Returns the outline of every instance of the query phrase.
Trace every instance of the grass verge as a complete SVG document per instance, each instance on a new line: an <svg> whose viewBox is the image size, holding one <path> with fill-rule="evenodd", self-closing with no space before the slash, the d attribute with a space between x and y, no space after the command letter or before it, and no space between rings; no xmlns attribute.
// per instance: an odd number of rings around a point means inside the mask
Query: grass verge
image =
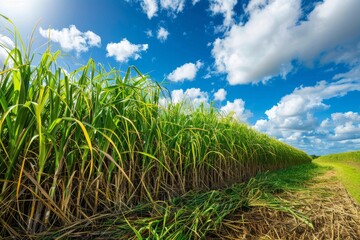
<svg viewBox="0 0 360 240"><path fill-rule="evenodd" d="M335 154L328 155L319 157L314 161L317 163L326 166L330 166L334 168L337 173L337 176L344 185L348 191L350 195L354 198L355 201L360 204L360 151L354 151L356 152L351 152Z"/></svg>

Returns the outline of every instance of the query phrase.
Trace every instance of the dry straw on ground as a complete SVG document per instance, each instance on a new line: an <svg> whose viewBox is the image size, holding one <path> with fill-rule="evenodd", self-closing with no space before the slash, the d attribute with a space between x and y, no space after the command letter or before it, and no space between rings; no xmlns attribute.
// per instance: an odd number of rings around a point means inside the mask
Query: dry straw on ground
<svg viewBox="0 0 360 240"><path fill-rule="evenodd" d="M348 194L343 185L337 180L334 171L328 171L327 173L314 179L311 185L305 190L294 193L283 193L278 196L289 201L298 201L294 204L296 210L309 216L309 222L312 223L313 228L305 223L285 212L270 209L266 207L256 207L247 212L237 213L224 223L223 233L221 235L225 236L224 232L227 232L226 239L310 239L354 239L360 239L360 208Z"/></svg>

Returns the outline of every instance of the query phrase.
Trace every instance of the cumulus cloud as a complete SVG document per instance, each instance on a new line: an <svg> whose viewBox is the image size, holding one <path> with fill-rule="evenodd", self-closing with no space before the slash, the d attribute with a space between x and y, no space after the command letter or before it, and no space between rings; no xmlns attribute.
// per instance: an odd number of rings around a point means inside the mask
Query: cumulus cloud
<svg viewBox="0 0 360 240"><path fill-rule="evenodd" d="M203 91L202 92L200 88L189 88L184 91L183 89L173 90L171 93L171 98L173 103L177 103L185 101L185 102L189 102L196 106L200 104L201 103L207 103L208 101L208 93Z"/></svg>
<svg viewBox="0 0 360 240"><path fill-rule="evenodd" d="M8 56L8 51L11 51L15 46L13 41L8 37L1 34L0 35L0 69L4 67L4 65L5 61Z"/></svg>
<svg viewBox="0 0 360 240"><path fill-rule="evenodd" d="M266 133L279 139L306 150L317 149L324 151L330 146L335 146L334 141L348 141L359 138L359 118L358 113L349 112L344 114L340 113L334 113L331 118L326 119L320 123L316 116L317 113L330 108L324 101L332 98L345 96L348 92L355 91L360 91L360 76L354 77L349 77L352 76L351 71L342 75L347 77L330 82L322 81L313 86L304 87L302 86L295 89L292 93L285 96L274 106L265 112L267 119L258 120L254 126L258 130Z"/></svg>
<svg viewBox="0 0 360 240"><path fill-rule="evenodd" d="M158 39L162 42L166 41L169 35L169 33L165 28L161 27L160 27L157 32L157 39Z"/></svg>
<svg viewBox="0 0 360 240"><path fill-rule="evenodd" d="M214 100L217 101L224 101L226 99L227 91L225 89L221 88L219 89L214 94Z"/></svg>
<svg viewBox="0 0 360 240"><path fill-rule="evenodd" d="M322 121L319 127L313 131L306 134L301 134L299 139L293 140L292 143L296 146L301 147L311 153L317 154L317 155L356 150L360 149L360 116L358 112L338 112L331 114L331 116ZM291 143L291 140L287 140L287 142Z"/></svg>
<svg viewBox="0 0 360 240"><path fill-rule="evenodd" d="M196 76L198 70L202 67L203 63L199 60L195 63L187 63L181 66L176 68L174 71L169 74L167 78L171 81L176 82L181 82L185 80L193 80Z"/></svg>
<svg viewBox="0 0 360 240"><path fill-rule="evenodd" d="M324 100L343 96L352 91L360 91L360 80L353 81L348 79L342 79L335 82L330 82L323 81L319 82L314 86L297 88L290 94L283 97L278 104L265 112L268 118L267 120L259 120L254 126L260 130L265 131L272 135L279 137L284 137L286 132L293 130L307 130L309 131L315 128L318 124L314 116L314 111L324 110L330 107L323 102Z"/></svg>
<svg viewBox="0 0 360 240"><path fill-rule="evenodd" d="M241 121L246 122L249 118L253 116L253 115L250 111L245 109L245 102L241 99L235 99L233 102L227 101L227 104L220 109L221 111L222 112L227 115L230 114L230 115L233 114L233 117Z"/></svg>
<svg viewBox="0 0 360 240"><path fill-rule="evenodd" d="M196 5L200 0L192 0L192 5Z"/></svg>
<svg viewBox="0 0 360 240"><path fill-rule="evenodd" d="M245 9L247 21L232 25L230 30L224 34L223 38L217 38L213 44L212 54L215 59L215 65L218 72L227 74L227 80L231 85L264 82L275 76L281 76L285 78L292 68L292 61L296 60L302 63L310 64L315 60L323 55L324 61L337 62L338 58L333 58L328 56L341 56L345 62L360 55L353 56L352 50L357 48L360 37L360 15L356 9L360 9L360 0L325 0L317 4L311 13L304 17L301 7L301 0L290 1L286 0L274 0L270 1L260 0L251 0ZM345 49L347 54L342 51L335 51L334 49Z"/></svg>
<svg viewBox="0 0 360 240"><path fill-rule="evenodd" d="M148 18L150 19L155 16L158 10L158 5L156 0L142 0L142 2L140 3L143 10L147 15Z"/></svg>
<svg viewBox="0 0 360 240"><path fill-rule="evenodd" d="M90 31L88 31L84 33L84 35L87 41L89 46L93 46L100 47L101 41L101 37L96 34Z"/></svg>
<svg viewBox="0 0 360 240"><path fill-rule="evenodd" d="M141 57L140 52L145 51L148 49L148 44L133 44L130 42L125 38L120 41L121 42L115 43L111 43L107 44L106 51L107 49L107 57L115 57L116 61L121 62L126 62L130 59L138 60Z"/></svg>
<svg viewBox="0 0 360 240"><path fill-rule="evenodd" d="M209 98L207 92L203 91L202 92L200 88L190 88L185 90L181 89L177 89L172 91L170 97L161 98L159 102L160 106L168 106L170 103L175 104L182 103L184 104L184 108L183 110L192 112L191 111L195 108L196 108L201 104L209 105L208 104Z"/></svg>
<svg viewBox="0 0 360 240"><path fill-rule="evenodd" d="M234 8L237 3L237 0L210 0L210 10L213 16L214 15L220 14L223 15L224 19L223 23L224 27L229 27L233 22Z"/></svg>
<svg viewBox="0 0 360 240"><path fill-rule="evenodd" d="M167 106L172 103L172 104L183 103L183 110L186 112L190 112L198 107L202 104L206 106L210 106L209 101L209 95L207 91L203 91L199 88L190 88L185 90L181 89L172 90L170 98L161 98L159 102L160 106ZM245 108L245 102L241 99L235 99L233 102L227 101L226 105L221 107L220 110L224 117L229 115L235 119L245 122L254 115L250 111ZM226 91L224 89L225 93L222 95L226 95ZM217 92L223 92L222 90Z"/></svg>
<svg viewBox="0 0 360 240"><path fill-rule="evenodd" d="M39 31L41 35L45 38L49 38L51 41L59 43L62 49L66 51L70 51L74 50L79 54L82 52L87 52L90 47L100 47L101 43L101 37L91 31L82 32L77 29L75 25L70 25L69 28L63 28L62 30L50 29L44 29L40 27Z"/></svg>
<svg viewBox="0 0 360 240"><path fill-rule="evenodd" d="M350 112L340 113L341 112L331 114L331 118L328 118L322 121L320 125L319 131L327 135L330 140L341 141L345 140L360 139L360 117L359 113L348 111Z"/></svg>

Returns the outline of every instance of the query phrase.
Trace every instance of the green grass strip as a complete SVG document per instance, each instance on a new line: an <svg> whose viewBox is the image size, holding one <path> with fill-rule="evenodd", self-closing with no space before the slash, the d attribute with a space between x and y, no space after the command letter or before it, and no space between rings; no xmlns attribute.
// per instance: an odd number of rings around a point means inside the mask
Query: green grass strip
<svg viewBox="0 0 360 240"><path fill-rule="evenodd" d="M329 166L333 167L336 172L339 179L342 182L349 193L359 204L360 202L360 150L355 152L350 152L344 153L334 154L323 156L315 160L315 162L320 164L324 166Z"/></svg>

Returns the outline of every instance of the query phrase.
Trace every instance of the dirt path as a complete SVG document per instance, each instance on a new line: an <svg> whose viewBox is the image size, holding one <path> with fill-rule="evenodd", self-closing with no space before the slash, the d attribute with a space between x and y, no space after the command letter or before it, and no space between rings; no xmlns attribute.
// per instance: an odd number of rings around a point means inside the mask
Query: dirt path
<svg viewBox="0 0 360 240"><path fill-rule="evenodd" d="M301 215L297 218L284 211L274 210L264 207L256 207L248 212L243 212L233 216L231 220L227 221L224 230L229 232L228 239L324 239L328 240L333 239L360 239L360 208L349 195L344 187L338 180L334 171L329 170L324 174L313 179L306 189L298 192L288 193L282 193L278 195L280 197L295 204L294 211L301 213L309 217L308 225L301 219ZM293 202L295 198L297 202Z"/></svg>

